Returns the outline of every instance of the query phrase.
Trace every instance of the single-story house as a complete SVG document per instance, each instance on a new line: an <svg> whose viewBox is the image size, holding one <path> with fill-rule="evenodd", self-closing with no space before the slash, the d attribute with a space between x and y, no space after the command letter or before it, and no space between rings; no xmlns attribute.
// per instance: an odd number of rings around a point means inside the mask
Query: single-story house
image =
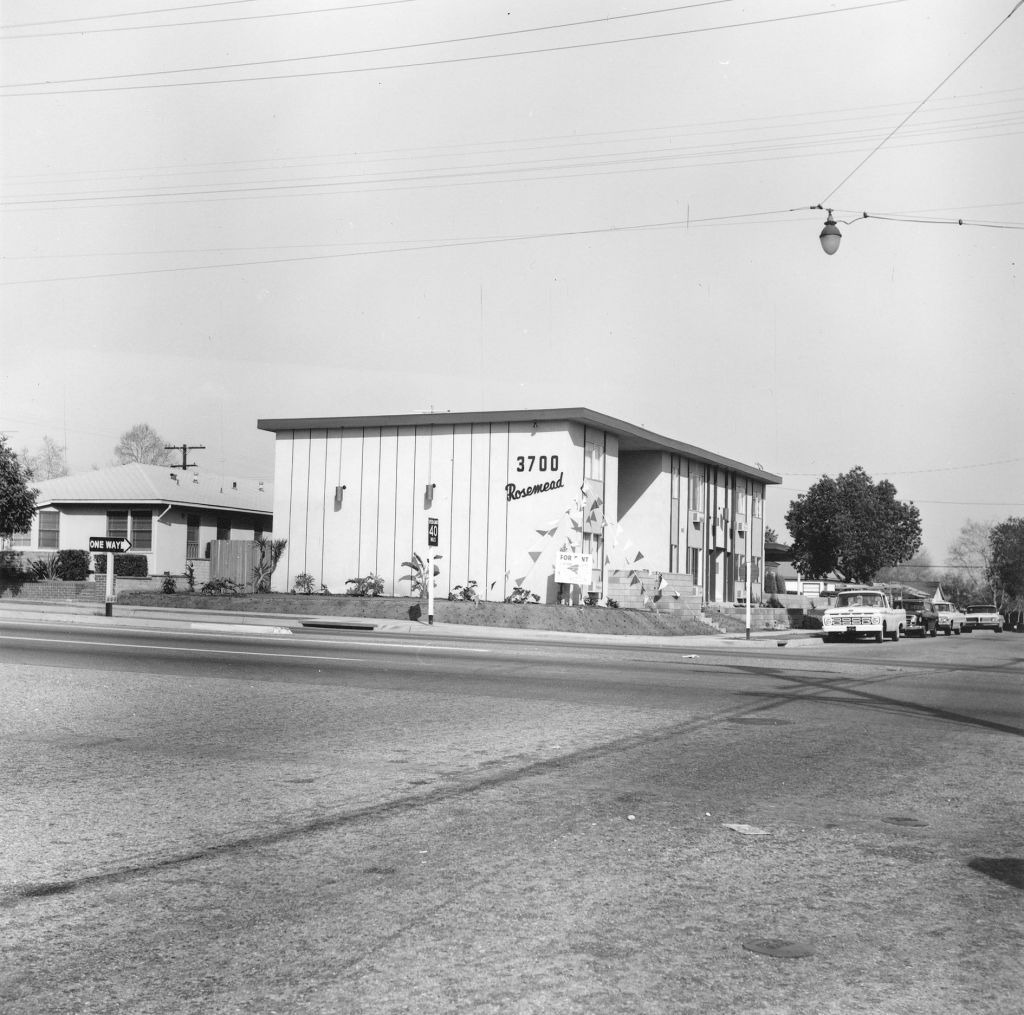
<svg viewBox="0 0 1024 1015"><path fill-rule="evenodd" d="M782 482L779 476L585 408L265 419L257 426L276 435L274 537L288 540L274 577L274 589L286 592L301 574L334 591L345 591L349 582L373 574L387 595L409 595L413 585L408 566L413 554L437 559L436 594L444 597L472 585L480 599L498 601L527 594L549 604L560 599L569 585L599 600L613 598L625 605L620 590L640 587L645 602L686 585L707 602L735 602L746 590L749 557L752 600L760 600L764 536L764 499L767 486Z"/></svg>
<svg viewBox="0 0 1024 1015"><path fill-rule="evenodd" d="M132 544L129 552L148 556L148 574L183 574L188 562L204 562L209 556L209 542L219 539L248 540L270 534L273 526L273 491L270 483L255 479L227 478L203 472L149 464L129 463L34 483L39 492L36 515L30 531L14 535L10 548L28 550L88 549L91 537L127 538Z"/></svg>

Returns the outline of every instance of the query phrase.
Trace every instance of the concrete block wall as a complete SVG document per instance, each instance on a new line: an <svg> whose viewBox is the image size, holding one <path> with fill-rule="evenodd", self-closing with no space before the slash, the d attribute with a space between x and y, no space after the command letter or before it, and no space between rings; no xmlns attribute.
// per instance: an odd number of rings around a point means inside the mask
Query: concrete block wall
<svg viewBox="0 0 1024 1015"><path fill-rule="evenodd" d="M647 609L659 612L680 612L698 616L701 611L701 590L695 586L693 576L688 574L650 571L646 570L609 570L607 597L617 601L620 608L633 609ZM659 592L659 585L663 577L667 586ZM646 591L647 603L643 600Z"/></svg>

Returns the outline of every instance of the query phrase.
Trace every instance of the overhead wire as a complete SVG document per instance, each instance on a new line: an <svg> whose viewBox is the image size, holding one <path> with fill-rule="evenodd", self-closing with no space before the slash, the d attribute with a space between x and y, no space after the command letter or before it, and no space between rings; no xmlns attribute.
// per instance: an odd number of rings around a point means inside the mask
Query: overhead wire
<svg viewBox="0 0 1024 1015"><path fill-rule="evenodd" d="M1010 11L921 101L838 183L819 203L817 207L822 209L831 197L843 186L917 113L1004 25L1024 3L1024 0L1019 0Z"/></svg>
<svg viewBox="0 0 1024 1015"><path fill-rule="evenodd" d="M37 38L47 38L71 35L75 36L223 24L330 13L335 13L421 2L416 0L368 0L368 2L314 9L264 13L225 18L216 18L190 21L172 22L150 25L127 25L79 30L69 29L64 31L21 33L0 37L0 41L12 41ZM134 17L146 14L163 13L242 3L250 3L254 0L227 0L227 3L201 4L194 7L171 8L160 11L138 12L95 16L81 19L69 18L47 22L0 25L0 30L4 30L92 20L103 20L116 17Z"/></svg>
<svg viewBox="0 0 1024 1015"><path fill-rule="evenodd" d="M533 55L572 51L606 46L649 41L807 19L904 3L908 0L873 0L869 2L846 7L697 28L683 29L643 35L581 42L488 54L474 54L402 63L267 75L205 80L123 84L89 88L43 88L37 91L12 92L2 97L6 99L55 95L78 95L127 91L262 82L278 80L291 80L395 70L408 70ZM349 54L326 54L293 58L289 62L366 54L353 52ZM8 88L33 88L49 82L22 83L4 85ZM109 80L105 75L89 79L76 79L74 83L85 83L90 80ZM163 73L194 73L208 68L194 68L187 71L168 71ZM407 46L446 44L441 41Z"/></svg>

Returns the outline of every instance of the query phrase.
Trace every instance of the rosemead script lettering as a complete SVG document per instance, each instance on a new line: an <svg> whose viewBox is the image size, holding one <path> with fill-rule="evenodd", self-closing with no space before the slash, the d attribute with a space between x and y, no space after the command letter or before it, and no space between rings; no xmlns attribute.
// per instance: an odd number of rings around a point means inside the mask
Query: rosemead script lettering
<svg viewBox="0 0 1024 1015"><path fill-rule="evenodd" d="M507 501L511 501L536 494L563 487L563 481L564 473L560 473L558 479L549 481L531 486L521 488L517 488L516 483L508 483L505 488L507 497Z"/></svg>

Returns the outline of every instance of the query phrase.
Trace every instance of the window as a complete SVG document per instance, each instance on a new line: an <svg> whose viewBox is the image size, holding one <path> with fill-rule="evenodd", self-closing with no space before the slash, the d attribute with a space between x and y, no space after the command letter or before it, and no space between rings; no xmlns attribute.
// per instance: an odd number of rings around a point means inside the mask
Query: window
<svg viewBox="0 0 1024 1015"><path fill-rule="evenodd" d="M753 517L758 518L763 517L764 487L761 483L754 486L753 499Z"/></svg>
<svg viewBox="0 0 1024 1015"><path fill-rule="evenodd" d="M186 557L190 560L200 558L199 548L200 532L200 516L195 514L187 514L186 553Z"/></svg>
<svg viewBox="0 0 1024 1015"><path fill-rule="evenodd" d="M264 523L262 519L259 519L254 522L253 531L253 537L254 541L258 541L264 537Z"/></svg>
<svg viewBox="0 0 1024 1015"><path fill-rule="evenodd" d="M106 516L107 520L106 530L106 537L114 539L129 539L128 519L129 515L128 511L108 511Z"/></svg>
<svg viewBox="0 0 1024 1015"><path fill-rule="evenodd" d="M217 540L230 540L231 536L231 521L230 516L219 516L217 523Z"/></svg>
<svg viewBox="0 0 1024 1015"><path fill-rule="evenodd" d="M152 511L147 509L132 509L131 514L131 533L132 551L152 552Z"/></svg>
<svg viewBox="0 0 1024 1015"><path fill-rule="evenodd" d="M39 549L59 549L59 524L60 516L57 510L47 510L39 512Z"/></svg>
<svg viewBox="0 0 1024 1015"><path fill-rule="evenodd" d="M705 509L705 482L704 467L697 463L690 463L689 470L689 508L703 513Z"/></svg>
<svg viewBox="0 0 1024 1015"><path fill-rule="evenodd" d="M31 546L31 531L12 533L11 544L12 547L27 547Z"/></svg>

